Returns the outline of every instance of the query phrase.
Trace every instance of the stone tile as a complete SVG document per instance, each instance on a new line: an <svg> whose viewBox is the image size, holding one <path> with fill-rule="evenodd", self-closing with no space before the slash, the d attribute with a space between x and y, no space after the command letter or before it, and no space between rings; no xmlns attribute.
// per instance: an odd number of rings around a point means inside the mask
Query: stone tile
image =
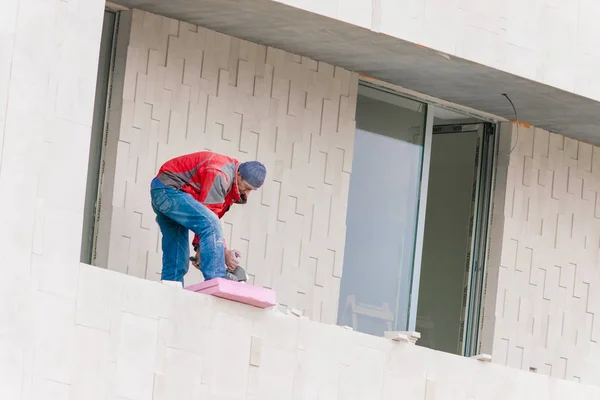
<svg viewBox="0 0 600 400"><path fill-rule="evenodd" d="M158 320L123 312L122 311L118 337L117 350L117 369L116 394L127 398L144 399L152 399L155 363L156 359L156 345L158 337Z"/></svg>
<svg viewBox="0 0 600 400"><path fill-rule="evenodd" d="M109 334L101 330L80 326L76 326L72 345L74 350L72 369L71 392L71 399L105 400L111 392L113 386L114 378L113 370L107 358Z"/></svg>
<svg viewBox="0 0 600 400"><path fill-rule="evenodd" d="M40 173L40 179L38 196L44 199L46 206L52 208L58 208L62 210L75 212L80 215L83 213L87 178L87 168L73 168L74 165L87 165L89 156L90 136L90 125L84 126L58 118L52 118L47 122L46 133L52 137L51 142L44 147L43 164ZM62 186L61 190L57 190L57 179L68 184Z"/></svg>
<svg viewBox="0 0 600 400"><path fill-rule="evenodd" d="M75 300L57 295L38 291L33 293L33 327L35 334L33 340L34 351L33 372L37 377L67 384L72 383L73 357L75 350L74 344L75 334Z"/></svg>
<svg viewBox="0 0 600 400"><path fill-rule="evenodd" d="M347 365L340 366L339 389L338 396L342 398L357 399L365 398L374 399L382 399L382 394L384 371L384 360L388 357L385 353L379 350L374 349L361 346L355 346L347 350L352 353Z"/></svg>
<svg viewBox="0 0 600 400"><path fill-rule="evenodd" d="M37 255L33 254L32 258L31 271L32 275L32 279L37 290L47 293L70 298L71 300L75 300L77 295L77 285L79 270L79 262L60 261L55 258Z"/></svg>
<svg viewBox="0 0 600 400"><path fill-rule="evenodd" d="M126 280L123 284L121 305L121 309L129 313L156 319L167 316L167 311L169 304L169 296L172 292L171 288L154 281L150 281L143 279L135 278L131 278Z"/></svg>
<svg viewBox="0 0 600 400"><path fill-rule="evenodd" d="M32 395L31 400L68 400L71 398L70 395L71 386L67 384L57 382L50 380L34 380L32 388Z"/></svg>
<svg viewBox="0 0 600 400"><path fill-rule="evenodd" d="M5 399L20 399L22 388L26 384L23 380L23 373L22 373L24 362L24 343L16 339L10 339L4 336L0 336L0 364L0 398Z"/></svg>
<svg viewBox="0 0 600 400"><path fill-rule="evenodd" d="M398 397L400 392L404 398L411 399L424 399L426 392L426 380L424 376L420 379L415 379L414 377L398 376L387 373L384 375L382 395L381 398L385 400L392 400Z"/></svg>
<svg viewBox="0 0 600 400"><path fill-rule="evenodd" d="M170 300L167 319L164 323L164 327L161 331L161 340L164 340L165 345L172 348L188 351L203 355L209 346L208 338L209 334L209 329L215 316L214 303L218 300L211 296L199 294L183 290L177 290L172 295Z"/></svg>
<svg viewBox="0 0 600 400"><path fill-rule="evenodd" d="M106 331L110 331L111 315L111 311L120 308L122 294L123 280L121 275L96 267L80 263L79 270L78 293L75 323L81 325Z"/></svg>
<svg viewBox="0 0 600 400"><path fill-rule="evenodd" d="M296 351L292 352L268 347L264 347L261 356L261 366L258 370L257 392L261 398L284 399L293 399L294 385L294 379L296 370L297 358Z"/></svg>
<svg viewBox="0 0 600 400"><path fill-rule="evenodd" d="M250 356L249 364L252 366L258 367L260 366L260 362L262 346L262 341L261 339L256 337L252 337L251 339Z"/></svg>
<svg viewBox="0 0 600 400"><path fill-rule="evenodd" d="M212 394L218 394L227 397L236 398L242 396L246 393L251 347L251 321L239 315L218 313L214 317L214 324L206 337L201 339L207 340L203 354L203 364L202 383L208 385ZM237 378L232 380L232 375Z"/></svg>
<svg viewBox="0 0 600 400"><path fill-rule="evenodd" d="M203 370L203 362L202 357L194 353L173 349L167 348L166 357L166 365L164 373L164 386L162 396L160 390L155 391L153 400L162 399L174 399L188 400L199 399L205 391L205 387L201 382L201 377Z"/></svg>

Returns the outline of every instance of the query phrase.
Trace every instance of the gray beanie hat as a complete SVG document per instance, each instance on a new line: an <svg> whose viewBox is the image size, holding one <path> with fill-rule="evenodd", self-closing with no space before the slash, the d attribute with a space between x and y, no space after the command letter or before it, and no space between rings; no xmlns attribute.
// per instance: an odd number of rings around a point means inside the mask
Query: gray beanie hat
<svg viewBox="0 0 600 400"><path fill-rule="evenodd" d="M255 188L261 187L264 182L266 175L266 170L265 166L261 163L257 161L251 161L240 164L238 171L239 171L243 179L249 184Z"/></svg>

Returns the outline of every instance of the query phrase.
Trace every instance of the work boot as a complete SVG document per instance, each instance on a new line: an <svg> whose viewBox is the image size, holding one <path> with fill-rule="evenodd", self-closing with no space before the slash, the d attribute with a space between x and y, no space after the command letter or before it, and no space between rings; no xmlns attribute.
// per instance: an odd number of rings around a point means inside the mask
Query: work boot
<svg viewBox="0 0 600 400"><path fill-rule="evenodd" d="M226 279L238 282L246 282L247 280L247 276L246 272L244 268L240 266L237 266L235 270L231 271L227 270L226 275Z"/></svg>

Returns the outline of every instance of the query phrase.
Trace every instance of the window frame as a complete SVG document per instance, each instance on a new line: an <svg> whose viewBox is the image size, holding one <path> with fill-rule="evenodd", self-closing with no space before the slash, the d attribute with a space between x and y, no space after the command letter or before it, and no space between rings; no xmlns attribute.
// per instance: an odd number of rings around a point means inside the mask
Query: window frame
<svg viewBox="0 0 600 400"><path fill-rule="evenodd" d="M477 244L470 258L469 281L467 297L467 305L464 316L465 324L463 331L463 343L462 356L472 356L477 354L480 344L480 334L483 318L483 308L485 293L485 281L487 262L491 246L490 241L491 222L493 206L495 176L497 168L497 156L499 137L499 125L501 121L495 116L428 97L383 81L361 75L358 84L366 86L425 104L426 112L425 133L421 171L420 194L417 215L416 235L410 291L407 328L409 332L416 331L416 327L425 224L426 211L434 120L437 110L449 110L461 113L467 117L477 118L481 123L487 123L492 125L491 139L486 150L488 159L480 162L478 174L478 192L477 204L483 201L487 208L481 212L475 211L475 219L474 224L484 227L477 232L479 236L476 240ZM476 260L483 260L483 266L479 265L473 270ZM476 283L478 287L473 290L473 275L477 275ZM485 181L481 180L484 167L486 172ZM474 256L475 251L479 253L479 258ZM477 299L473 298L473 293L478 295Z"/></svg>

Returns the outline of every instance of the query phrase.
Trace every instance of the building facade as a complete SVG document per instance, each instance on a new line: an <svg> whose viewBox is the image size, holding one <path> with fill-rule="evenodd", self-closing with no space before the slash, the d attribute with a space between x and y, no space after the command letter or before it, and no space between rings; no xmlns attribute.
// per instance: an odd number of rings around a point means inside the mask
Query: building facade
<svg viewBox="0 0 600 400"><path fill-rule="evenodd" d="M136 2L8 0L0 33L0 157L2 281L0 285L0 397L8 399L287 399L379 399L600 398L598 323L594 318L598 299L600 157L596 130L600 83L595 75L600 59L595 21L600 9L591 3L527 2L244 1ZM234 207L222 221L228 244L241 250L252 284L275 289L279 306L264 311L159 284L161 264L160 235L149 200L149 183L162 163L175 156L205 149L266 164L269 179L244 207ZM385 332L420 332L417 345L385 339ZM201 273L191 268L185 284L201 282Z"/></svg>

